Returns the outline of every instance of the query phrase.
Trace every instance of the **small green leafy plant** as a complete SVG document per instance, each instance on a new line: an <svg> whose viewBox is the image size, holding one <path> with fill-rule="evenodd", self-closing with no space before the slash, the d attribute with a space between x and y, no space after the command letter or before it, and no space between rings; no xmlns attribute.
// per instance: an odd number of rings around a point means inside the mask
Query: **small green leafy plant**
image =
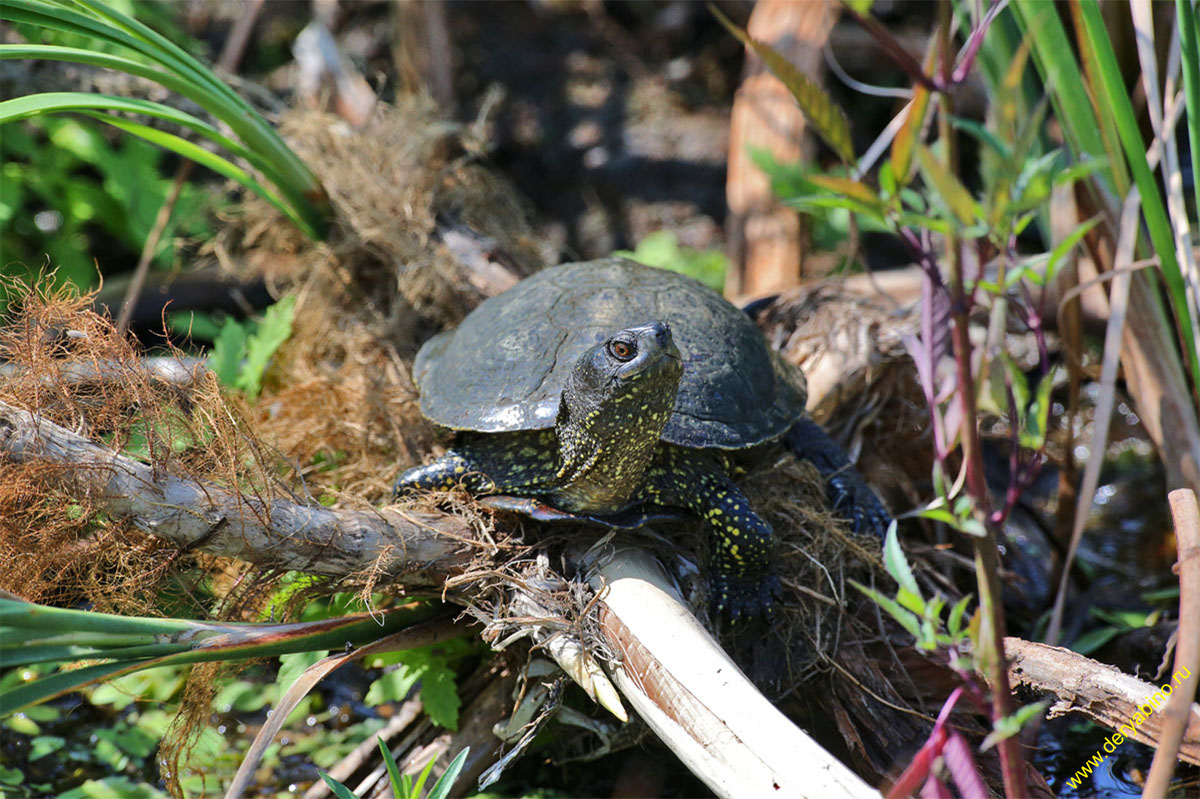
<svg viewBox="0 0 1200 799"><path fill-rule="evenodd" d="M424 787L432 771L436 758L430 760L415 780L410 774L400 772L398 764L383 739L379 737L378 742L387 770L395 799L445 799L465 764L469 751L469 747L464 748L453 760L442 775L438 778L430 788L428 794L423 794ZM320 776L337 799L360 799L349 788L321 770Z"/></svg>
<svg viewBox="0 0 1200 799"><path fill-rule="evenodd" d="M702 250L681 246L675 233L666 230L652 232L640 240L634 251L618 251L614 254L651 266L681 273L690 276L717 292L724 292L725 276L729 266L729 258L718 250Z"/></svg>
<svg viewBox="0 0 1200 799"><path fill-rule="evenodd" d="M250 400L255 399L261 391L264 377L272 356L291 335L294 315L295 297L290 294L266 309L261 322L244 324L233 319L227 319L210 351L208 365L224 385L242 390Z"/></svg>
<svg viewBox="0 0 1200 799"><path fill-rule="evenodd" d="M948 721L959 700L965 698L986 716L990 711L989 690L976 678L980 668L973 653L980 651L979 640L981 620L978 610L971 617L965 612L973 597L966 595L946 611L946 600L939 596L925 598L899 543L894 521L888 531L884 546L884 567L899 585L894 598L851 580L852 585L875 602L913 636L917 647L926 651L945 653L947 665L960 677L961 683L947 699L928 739L889 792L889 796L907 796L918 792L935 771L935 763L941 760L963 796L987 796L972 749ZM980 747L981 752L1016 736L1024 725L1043 714L1049 703L1039 702L1018 708L1011 714L997 718Z"/></svg>

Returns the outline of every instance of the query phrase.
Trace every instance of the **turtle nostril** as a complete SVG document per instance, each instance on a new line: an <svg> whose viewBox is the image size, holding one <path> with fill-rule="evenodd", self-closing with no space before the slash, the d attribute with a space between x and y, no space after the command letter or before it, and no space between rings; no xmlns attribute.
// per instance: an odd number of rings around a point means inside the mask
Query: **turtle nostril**
<svg viewBox="0 0 1200 799"><path fill-rule="evenodd" d="M671 335L670 326L665 323L655 323L655 339L660 345L665 346L671 341Z"/></svg>

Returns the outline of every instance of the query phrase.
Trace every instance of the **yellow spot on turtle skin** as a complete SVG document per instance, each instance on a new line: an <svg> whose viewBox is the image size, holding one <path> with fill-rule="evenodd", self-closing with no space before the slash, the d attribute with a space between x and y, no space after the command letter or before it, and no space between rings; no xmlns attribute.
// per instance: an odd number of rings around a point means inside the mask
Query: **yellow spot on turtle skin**
<svg viewBox="0 0 1200 799"><path fill-rule="evenodd" d="M457 474L461 474L466 471L465 467L461 465L456 465L453 471Z"/></svg>

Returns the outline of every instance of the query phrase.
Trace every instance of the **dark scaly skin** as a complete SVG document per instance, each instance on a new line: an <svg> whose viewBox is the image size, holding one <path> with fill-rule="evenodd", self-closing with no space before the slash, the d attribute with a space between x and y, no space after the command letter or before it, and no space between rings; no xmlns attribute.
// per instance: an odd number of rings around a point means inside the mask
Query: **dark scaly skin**
<svg viewBox="0 0 1200 799"><path fill-rule="evenodd" d="M692 449L664 444L660 446L646 476L639 498L639 504L682 509L704 518L711 528L713 581L711 603L718 614L725 613L734 621L741 617L769 613L773 597L779 594L779 580L770 570L770 558L773 548L772 527L753 510L747 498L728 476L729 466L727 458L717 451Z"/></svg>
<svg viewBox="0 0 1200 799"><path fill-rule="evenodd" d="M654 324L618 332L610 341L591 349L579 359L563 397L555 429L492 434L460 433L453 448L436 462L404 472L395 485L397 495L417 489L446 489L460 484L476 495L503 494L541 498L556 508L598 518L641 506L677 508L704 518L713 532L713 607L733 619L768 611L779 582L769 571L772 528L751 509L746 498L728 476L726 459L718 453L662 444L660 434L672 410L681 369L673 342ZM667 354L620 380L613 380L618 367L604 349L624 333L639 337L643 353L662 348Z"/></svg>

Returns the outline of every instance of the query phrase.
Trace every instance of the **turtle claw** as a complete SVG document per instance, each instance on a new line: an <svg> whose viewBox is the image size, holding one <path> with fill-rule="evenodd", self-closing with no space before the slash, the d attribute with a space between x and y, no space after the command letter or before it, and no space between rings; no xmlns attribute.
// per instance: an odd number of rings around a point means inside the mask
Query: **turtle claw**
<svg viewBox="0 0 1200 799"><path fill-rule="evenodd" d="M772 619L774 600L780 596L781 586L778 576L774 574L761 575L752 577L718 574L713 579L711 603L715 617L727 619L732 626L740 620L750 620L754 618Z"/></svg>
<svg viewBox="0 0 1200 799"><path fill-rule="evenodd" d="M851 522L852 529L857 533L871 533L880 538L884 537L892 518L875 493L857 473L852 471L847 471L832 475L827 485L828 496L833 509Z"/></svg>
<svg viewBox="0 0 1200 799"><path fill-rule="evenodd" d="M884 537L892 518L877 495L853 466L844 452L823 429L807 416L795 424L787 438L788 445L798 455L810 461L827 481L827 494L831 507L850 522L855 532L876 534L880 539Z"/></svg>

